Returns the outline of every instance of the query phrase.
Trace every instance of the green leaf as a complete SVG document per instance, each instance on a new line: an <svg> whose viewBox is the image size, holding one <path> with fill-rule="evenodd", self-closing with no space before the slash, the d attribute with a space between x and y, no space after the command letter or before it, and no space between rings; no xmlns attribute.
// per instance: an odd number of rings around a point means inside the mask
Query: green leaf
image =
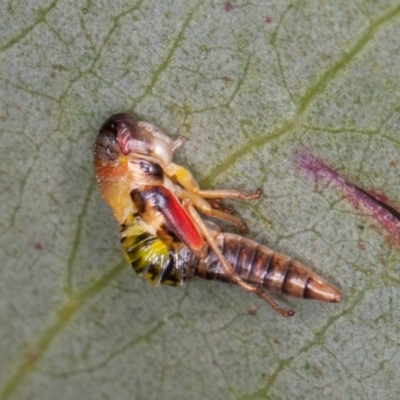
<svg viewBox="0 0 400 400"><path fill-rule="evenodd" d="M0 4L0 155L1 159L0 228L0 399L244 399L398 398L400 369L400 298L399 243L365 206L355 207L339 185L314 180L296 165L295 152L307 150L358 187L384 194L393 207L400 207L399 163L400 157L400 2L379 2L201 1L51 2L43 0L28 4L9 0ZM251 229L248 236L306 264L343 291L343 301L336 305L279 297L278 302L297 311L292 319L283 319L259 299L238 288L218 283L194 280L179 288L152 288L126 265L119 247L118 230L108 206L100 198L93 175L91 147L101 123L114 112L130 111L166 130L173 138L183 134L188 140L176 160L191 170L204 188L239 188L249 191L261 186L265 195L258 202L234 205Z"/></svg>

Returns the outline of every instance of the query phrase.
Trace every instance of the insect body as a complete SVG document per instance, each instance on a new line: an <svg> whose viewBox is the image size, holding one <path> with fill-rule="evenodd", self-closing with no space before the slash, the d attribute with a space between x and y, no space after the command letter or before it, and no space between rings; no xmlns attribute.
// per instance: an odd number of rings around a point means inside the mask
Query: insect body
<svg viewBox="0 0 400 400"><path fill-rule="evenodd" d="M202 219L197 212L235 224L241 232L247 231L244 223L221 206L219 200L226 198L249 200L257 199L261 193L247 194L233 190L201 190L188 170L172 162L173 152L184 143L183 137L174 141L153 125L146 122L138 122L128 114L115 114L102 125L94 146L94 162L97 181L102 195L111 207L121 228L121 244L127 259L136 272L155 286L161 284L180 285L193 276L234 283L262 298L284 317L294 315L293 310L284 310L267 294L266 290L298 297L330 302L339 302L342 293L302 264L255 242L234 234L222 233L218 226Z"/></svg>

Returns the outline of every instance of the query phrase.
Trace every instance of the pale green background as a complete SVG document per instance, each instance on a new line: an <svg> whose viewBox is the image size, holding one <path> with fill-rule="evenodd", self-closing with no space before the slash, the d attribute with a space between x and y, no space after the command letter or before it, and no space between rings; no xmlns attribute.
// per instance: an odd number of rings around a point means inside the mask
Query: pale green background
<svg viewBox="0 0 400 400"><path fill-rule="evenodd" d="M383 192L400 208L400 3L395 1L232 1L232 9L221 1L3 1L0 5L0 321L0 399L196 399L396 399L400 397L400 263L399 248L389 241L386 231L362 208L354 209L338 187L314 182L295 167L294 152L300 148L308 149L358 186ZM188 139L177 160L191 170L205 188L230 187L252 190L260 186L266 195L252 204L236 204L237 211L249 222L251 237L304 262L344 291L342 304L330 305L280 298L282 305L295 308L298 314L290 320L278 316L265 303L233 286L196 280L179 289L165 287L155 290L126 266L119 248L117 228L110 211L99 196L93 177L91 146L100 125L112 112L130 111L159 126L174 137L184 134Z"/></svg>

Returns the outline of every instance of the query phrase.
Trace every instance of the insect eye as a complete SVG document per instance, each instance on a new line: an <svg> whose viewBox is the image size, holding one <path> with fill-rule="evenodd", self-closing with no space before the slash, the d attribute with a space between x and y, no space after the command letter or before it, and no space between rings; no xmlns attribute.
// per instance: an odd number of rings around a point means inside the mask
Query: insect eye
<svg viewBox="0 0 400 400"><path fill-rule="evenodd" d="M127 114L122 113L113 115L105 121L100 130L100 134L116 138L123 132L128 136L132 137L135 136L137 127L136 126L136 122L133 117Z"/></svg>
<svg viewBox="0 0 400 400"><path fill-rule="evenodd" d="M112 116L103 124L98 135L101 136L106 137L114 141L118 144L120 152L126 156L131 153L150 154L151 150L151 136L147 133L140 130L134 118L128 114L120 113Z"/></svg>

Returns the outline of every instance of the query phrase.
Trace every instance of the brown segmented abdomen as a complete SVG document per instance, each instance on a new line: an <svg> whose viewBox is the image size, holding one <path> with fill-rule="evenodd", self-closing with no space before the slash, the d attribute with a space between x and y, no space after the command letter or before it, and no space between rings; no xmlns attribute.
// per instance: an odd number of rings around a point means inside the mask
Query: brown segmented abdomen
<svg viewBox="0 0 400 400"><path fill-rule="evenodd" d="M224 233L218 235L217 240L224 256L239 276L248 283L276 293L280 293L299 298L305 298L328 302L339 302L341 298L341 292L307 267L285 255L274 251L253 241L234 234ZM210 252L204 260L199 260L191 274L205 279L229 282L230 280L213 252Z"/></svg>

